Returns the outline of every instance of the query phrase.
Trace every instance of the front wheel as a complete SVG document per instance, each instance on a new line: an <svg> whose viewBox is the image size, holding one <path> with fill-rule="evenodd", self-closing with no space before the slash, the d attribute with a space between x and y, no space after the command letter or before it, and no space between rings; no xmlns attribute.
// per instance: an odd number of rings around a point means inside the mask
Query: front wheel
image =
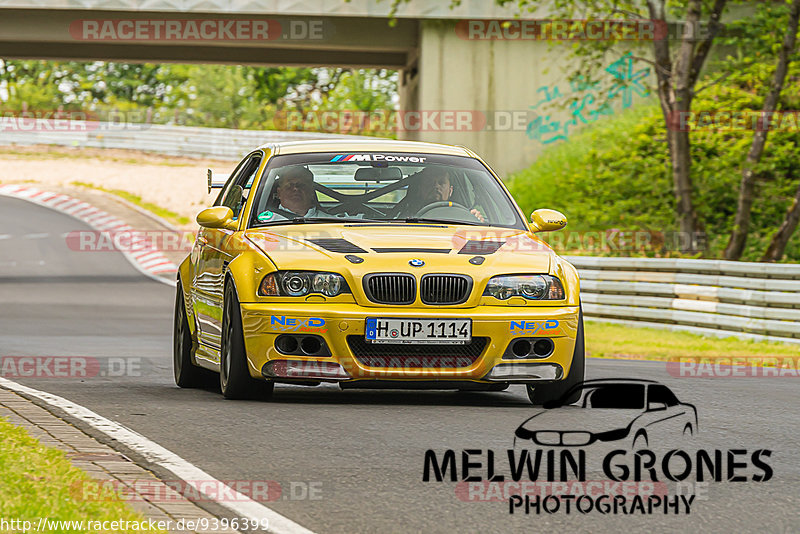
<svg viewBox="0 0 800 534"><path fill-rule="evenodd" d="M206 385L209 373L195 365L192 361L193 343L185 310L184 296L180 282L178 280L174 314L173 343L173 370L175 383L182 388L198 388Z"/></svg>
<svg viewBox="0 0 800 534"><path fill-rule="evenodd" d="M527 384L526 387L529 398L533 405L541 405L552 400L559 400L571 389L584 381L585 371L585 355L584 330L582 309L579 309L579 322L572 362L570 367L570 371L567 378L557 382L538 384ZM563 404L571 404L578 401L580 395L580 391L576 391L569 399L564 399Z"/></svg>
<svg viewBox="0 0 800 534"><path fill-rule="evenodd" d="M272 395L274 383L255 379L250 376L246 355L242 325L240 304L232 283L226 284L222 325L222 344L220 354L220 386L223 396L227 399L245 399L266 398Z"/></svg>

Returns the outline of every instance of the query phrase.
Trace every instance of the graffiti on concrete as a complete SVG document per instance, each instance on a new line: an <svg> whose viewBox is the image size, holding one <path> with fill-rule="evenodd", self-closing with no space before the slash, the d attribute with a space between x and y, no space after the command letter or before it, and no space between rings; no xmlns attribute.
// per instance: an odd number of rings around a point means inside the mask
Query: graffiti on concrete
<svg viewBox="0 0 800 534"><path fill-rule="evenodd" d="M608 89L604 91L601 79L590 83L580 79L571 81L567 90L562 91L558 84L539 87L536 92L541 98L529 108L533 110L549 104L557 104L568 100L568 118L563 120L553 118L549 115L538 115L528 123L526 132L529 138L546 145L567 140L571 132L578 127L594 122L604 116L612 116L615 112L614 105L617 99L621 100L620 109L624 110L632 106L634 95L645 97L650 93L642 81L650 75L650 67L634 70L634 60L630 52L609 65L604 70L611 79L606 82Z"/></svg>

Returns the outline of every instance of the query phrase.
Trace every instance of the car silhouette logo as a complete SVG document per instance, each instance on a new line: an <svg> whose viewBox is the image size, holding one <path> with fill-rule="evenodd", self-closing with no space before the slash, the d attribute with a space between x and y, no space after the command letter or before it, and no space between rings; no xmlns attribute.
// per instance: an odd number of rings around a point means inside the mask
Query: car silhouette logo
<svg viewBox="0 0 800 534"><path fill-rule="evenodd" d="M410 265L414 267L421 267L425 265L424 261L420 259L413 259L409 261L409 265Z"/></svg>
<svg viewBox="0 0 800 534"><path fill-rule="evenodd" d="M631 379L601 379L583 381L565 393L561 399L543 404L545 410L527 419L515 430L515 441L533 443L541 446L574 447L588 446L596 442L624 441L630 443L634 449L650 446L657 436L668 439L672 437L692 438L698 431L697 409L691 404L681 402L668 387L655 381ZM569 418L562 412L551 409L574 404L578 406L570 406Z"/></svg>

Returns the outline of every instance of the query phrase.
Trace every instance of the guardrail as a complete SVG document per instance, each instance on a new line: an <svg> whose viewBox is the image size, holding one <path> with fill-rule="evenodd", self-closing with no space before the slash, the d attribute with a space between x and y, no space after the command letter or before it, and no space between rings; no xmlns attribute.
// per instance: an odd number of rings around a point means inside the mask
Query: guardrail
<svg viewBox="0 0 800 534"><path fill-rule="evenodd" d="M758 340L775 340L800 344L800 265L681 259L622 258L571 256L567 258L580 271L583 308L586 317L612 322ZM80 121L70 121L67 127L61 122L57 131L52 129L53 123L41 120L27 130L0 130L0 144L50 144L81 147L133 149L171 155L238 160L257 145L287 140L350 138L355 136L302 132L266 131Z"/></svg>
<svg viewBox="0 0 800 534"><path fill-rule="evenodd" d="M238 160L259 145L272 142L322 139L351 138L360 136L304 132L262 130L245 130L124 123L92 121L76 121L35 119L24 122L24 129L0 129L0 144L34 145L41 144L96 148L131 149L177 156Z"/></svg>
<svg viewBox="0 0 800 534"><path fill-rule="evenodd" d="M631 258L568 256L568 260L578 269L581 279L581 296L585 317L611 322L637 326L646 326L721 336L734 336L747 339L780 341L800 344L800 264L772 264L710 260Z"/></svg>

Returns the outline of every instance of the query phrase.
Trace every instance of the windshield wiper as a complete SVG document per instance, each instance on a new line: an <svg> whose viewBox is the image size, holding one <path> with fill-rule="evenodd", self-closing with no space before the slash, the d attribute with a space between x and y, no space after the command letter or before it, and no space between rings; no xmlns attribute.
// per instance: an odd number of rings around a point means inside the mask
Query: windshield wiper
<svg viewBox="0 0 800 534"><path fill-rule="evenodd" d="M459 221L432 218L418 217L411 217L407 218L398 220L403 222L410 223L433 223L437 224L460 225L487 226L486 224L481 222Z"/></svg>
<svg viewBox="0 0 800 534"><path fill-rule="evenodd" d="M318 223L339 222L343 222L355 220L351 218L339 217L295 217L286 221L295 224L309 224Z"/></svg>
<svg viewBox="0 0 800 534"><path fill-rule="evenodd" d="M345 222L349 223L360 222L376 222L378 220L348 217L295 217L290 219L283 219L260 224L257 226L267 226L293 224L308 224L331 223L341 223Z"/></svg>

